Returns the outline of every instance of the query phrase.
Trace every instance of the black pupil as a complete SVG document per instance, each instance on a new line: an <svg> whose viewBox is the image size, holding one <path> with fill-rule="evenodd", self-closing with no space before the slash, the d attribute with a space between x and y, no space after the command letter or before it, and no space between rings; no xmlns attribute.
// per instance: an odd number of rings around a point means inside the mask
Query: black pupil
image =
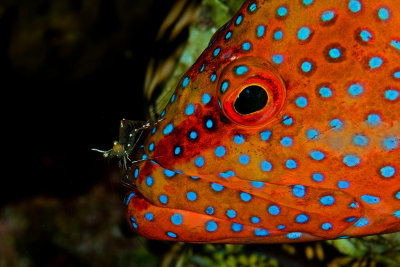
<svg viewBox="0 0 400 267"><path fill-rule="evenodd" d="M259 86L253 85L244 89L238 96L235 102L234 106L237 112L243 115L250 114L254 112L258 111L264 108L266 105L268 101L268 96L264 89Z"/></svg>

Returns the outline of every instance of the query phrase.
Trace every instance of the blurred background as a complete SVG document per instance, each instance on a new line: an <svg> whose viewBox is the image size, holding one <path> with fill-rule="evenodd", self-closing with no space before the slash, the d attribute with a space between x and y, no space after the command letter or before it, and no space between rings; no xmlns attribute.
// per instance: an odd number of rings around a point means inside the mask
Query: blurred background
<svg viewBox="0 0 400 267"><path fill-rule="evenodd" d="M2 97L4 158L2 166L6 167L0 184L0 266L220 266L342 266L400 266L400 235L360 239L287 245L246 246L218 245L196 245L145 240L132 232L125 221L123 201L125 188L121 184L118 160L104 159L101 154L90 149L110 149L114 140L118 140L119 122L123 118L142 122L164 105L162 99L167 99L177 80L205 47L212 33L235 13L243 1L235 0L181 0L175 1L141 0L1 0L0 5L0 70ZM172 77L176 80L165 82L166 77ZM161 91L166 86L168 91Z"/></svg>

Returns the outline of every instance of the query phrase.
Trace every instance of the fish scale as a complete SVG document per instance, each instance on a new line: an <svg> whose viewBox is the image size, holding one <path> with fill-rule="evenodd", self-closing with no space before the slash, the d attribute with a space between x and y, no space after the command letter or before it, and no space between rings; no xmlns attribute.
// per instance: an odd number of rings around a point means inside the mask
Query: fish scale
<svg viewBox="0 0 400 267"><path fill-rule="evenodd" d="M133 229L143 236L154 239L191 242L262 243L295 242L343 238L400 231L400 151L399 147L400 125L399 87L400 75L400 10L394 1L351 0L333 1L311 0L288 0L284 1L246 1L234 17L216 32L204 52L182 78L168 104L144 141L143 145L135 157L137 161L133 168L135 189L126 197L127 217Z"/></svg>

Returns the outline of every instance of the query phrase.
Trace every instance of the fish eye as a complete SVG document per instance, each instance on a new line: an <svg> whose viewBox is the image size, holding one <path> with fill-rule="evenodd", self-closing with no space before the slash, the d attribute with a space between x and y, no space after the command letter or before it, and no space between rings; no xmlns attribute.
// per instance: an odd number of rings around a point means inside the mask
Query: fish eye
<svg viewBox="0 0 400 267"><path fill-rule="evenodd" d="M261 58L251 57L245 57L234 60L224 67L221 72L216 89L218 93L218 102L221 109L225 116L233 122L243 127L261 127L273 121L277 113L279 113L285 102L286 96L286 88L283 80L275 67L265 60Z"/></svg>
<svg viewBox="0 0 400 267"><path fill-rule="evenodd" d="M235 109L239 114L246 115L256 112L263 109L267 105L268 101L268 95L264 88L260 86L256 85L250 85L242 90L237 97L234 104Z"/></svg>

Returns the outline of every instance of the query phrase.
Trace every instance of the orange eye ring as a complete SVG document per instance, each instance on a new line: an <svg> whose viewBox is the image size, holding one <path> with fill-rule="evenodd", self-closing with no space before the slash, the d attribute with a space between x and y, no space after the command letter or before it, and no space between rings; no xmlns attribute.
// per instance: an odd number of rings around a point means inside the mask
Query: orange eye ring
<svg viewBox="0 0 400 267"><path fill-rule="evenodd" d="M284 83L279 74L270 63L261 59L253 57L246 57L234 61L227 65L223 71L218 83L218 95L222 110L227 117L234 122L243 126L253 127L262 126L268 124L272 119L282 108L286 97L286 89ZM238 102L243 94L245 90L245 94L250 95L244 102L244 108L239 108Z"/></svg>

